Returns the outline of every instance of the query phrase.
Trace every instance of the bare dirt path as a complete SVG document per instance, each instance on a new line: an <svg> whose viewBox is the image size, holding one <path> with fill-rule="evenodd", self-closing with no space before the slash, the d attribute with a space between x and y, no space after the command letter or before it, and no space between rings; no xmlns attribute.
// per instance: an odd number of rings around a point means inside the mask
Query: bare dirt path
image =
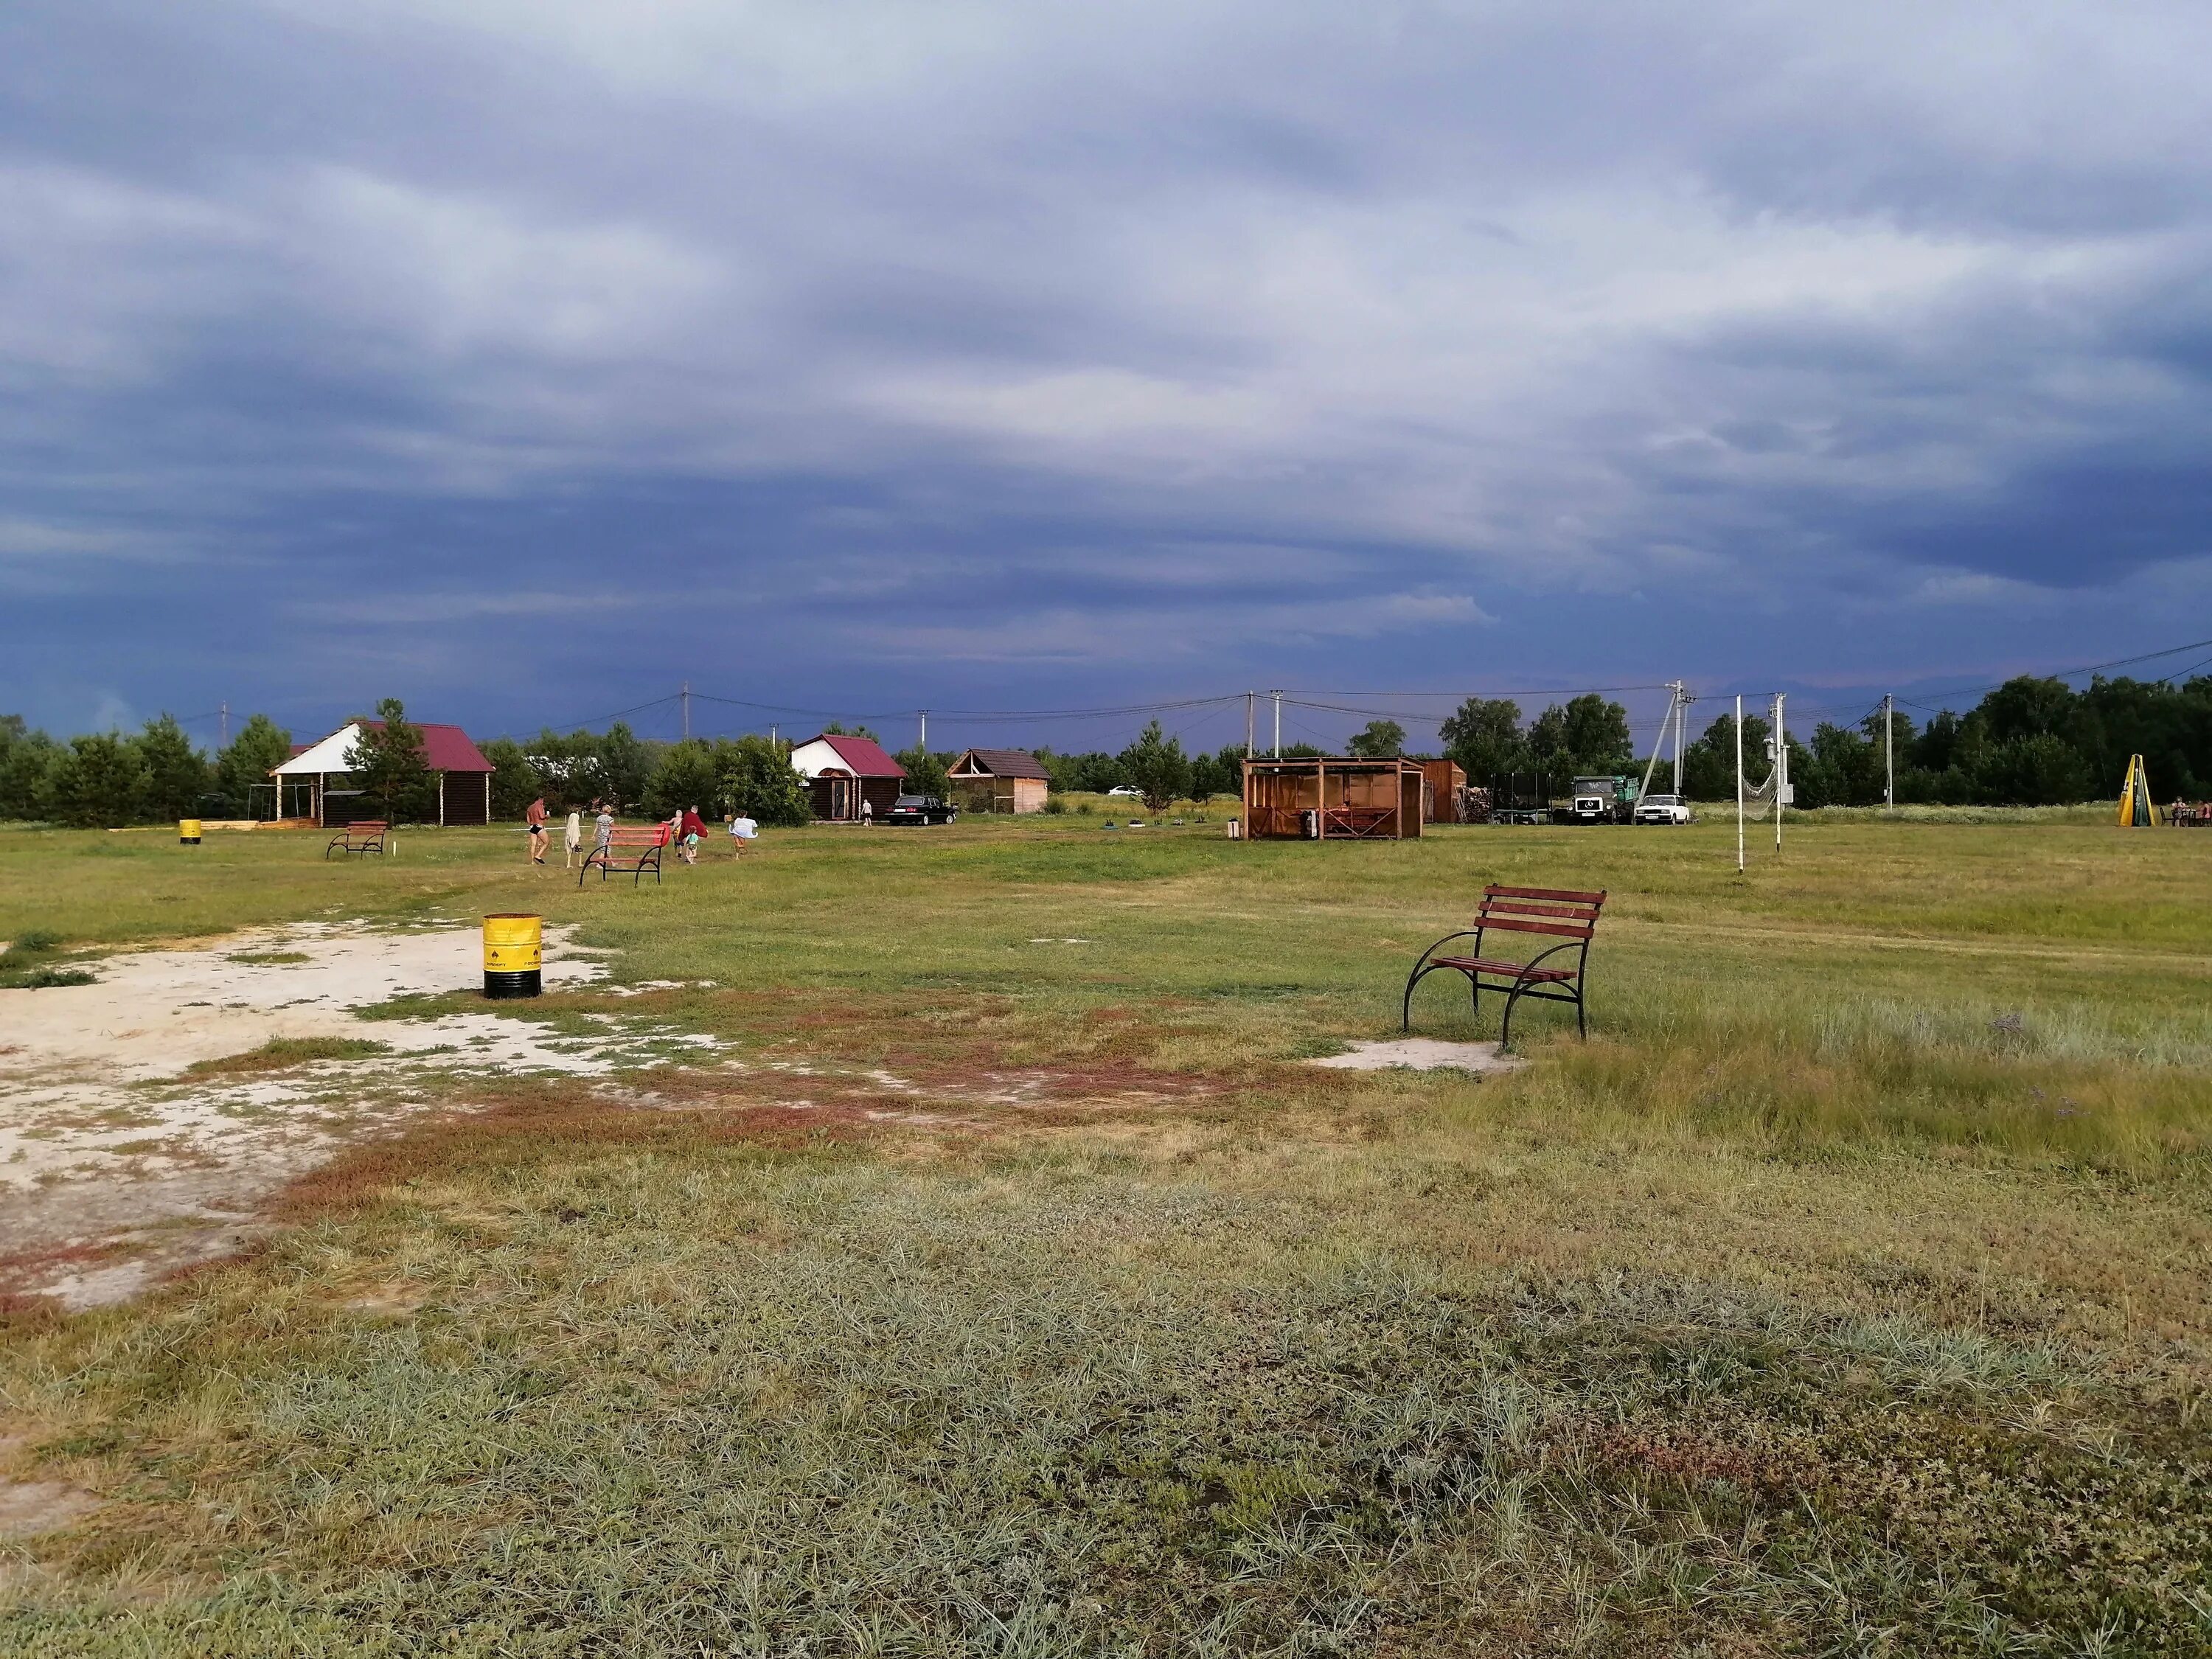
<svg viewBox="0 0 2212 1659"><path fill-rule="evenodd" d="M255 1204L344 1145L396 1129L431 1107L438 1082L458 1073L602 1073L714 1044L645 1021L603 1015L604 1034L563 1037L539 1022L487 1012L365 1023L355 1012L401 995L449 993L481 985L478 931L443 923L384 929L357 924L307 924L255 930L204 945L131 952L100 961L94 985L0 991L0 1294L47 1294L73 1310L130 1297L157 1273L233 1249L255 1230ZM253 1071L214 1066L279 1039L337 1039L380 1044L384 1051ZM605 965L556 930L548 933L547 988L583 988L605 980Z"/></svg>

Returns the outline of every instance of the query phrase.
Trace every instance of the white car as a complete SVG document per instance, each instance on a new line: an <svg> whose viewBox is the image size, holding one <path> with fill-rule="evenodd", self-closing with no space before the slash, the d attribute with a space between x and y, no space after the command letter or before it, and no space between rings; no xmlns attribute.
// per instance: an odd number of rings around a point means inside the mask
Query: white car
<svg viewBox="0 0 2212 1659"><path fill-rule="evenodd" d="M1691 810L1678 796L1671 794L1655 794L1645 797L1638 802L1634 811L1634 822L1638 824L1652 823L1674 825L1687 825L1692 820Z"/></svg>
<svg viewBox="0 0 2212 1659"><path fill-rule="evenodd" d="M1129 786L1117 786L1106 792L1109 798L1117 798L1142 799L1142 793L1139 788Z"/></svg>

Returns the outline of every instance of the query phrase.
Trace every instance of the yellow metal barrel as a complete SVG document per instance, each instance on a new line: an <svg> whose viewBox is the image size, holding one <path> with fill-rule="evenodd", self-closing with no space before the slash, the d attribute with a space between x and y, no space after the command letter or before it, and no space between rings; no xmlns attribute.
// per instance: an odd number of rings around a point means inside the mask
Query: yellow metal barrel
<svg viewBox="0 0 2212 1659"><path fill-rule="evenodd" d="M483 925L484 996L496 1000L538 996L542 990L542 918L534 915L507 914L485 916Z"/></svg>
<svg viewBox="0 0 2212 1659"><path fill-rule="evenodd" d="M202 838L202 821L196 818L185 818L179 822L179 845L199 845Z"/></svg>

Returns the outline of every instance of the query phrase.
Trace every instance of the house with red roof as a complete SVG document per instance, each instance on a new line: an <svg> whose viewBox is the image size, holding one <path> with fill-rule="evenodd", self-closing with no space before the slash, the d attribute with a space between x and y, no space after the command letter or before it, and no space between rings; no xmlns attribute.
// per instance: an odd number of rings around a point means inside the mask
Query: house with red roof
<svg viewBox="0 0 2212 1659"><path fill-rule="evenodd" d="M808 781L816 819L831 822L860 822L864 802L875 820L881 821L903 790L906 770L872 738L846 733L824 732L794 747L790 757L791 766Z"/></svg>
<svg viewBox="0 0 2212 1659"><path fill-rule="evenodd" d="M332 829L378 814L380 805L349 787L349 757L364 730L381 730L382 721L363 719L350 721L318 743L296 748L291 758L273 769L281 803L289 798L321 826ZM439 824L485 825L490 822L490 785L494 767L459 726L413 722L422 734L426 763L436 782Z"/></svg>

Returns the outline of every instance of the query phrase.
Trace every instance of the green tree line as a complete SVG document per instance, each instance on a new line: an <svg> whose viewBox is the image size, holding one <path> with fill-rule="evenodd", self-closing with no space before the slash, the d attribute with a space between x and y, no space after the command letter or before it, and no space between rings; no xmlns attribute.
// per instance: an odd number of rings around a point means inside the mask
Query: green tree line
<svg viewBox="0 0 2212 1659"><path fill-rule="evenodd" d="M2212 797L2212 676L2180 683L2098 678L2079 690L2056 678L2016 678L1991 690L1964 714L1944 709L1919 724L1900 709L1891 716L1899 803L2046 805L2116 798L2129 757L2142 753L2161 799ZM100 828L253 813L252 793L291 752L291 732L257 713L218 753L206 752L166 713L137 730L55 738L15 715L0 715L0 817ZM489 742L495 817L517 818L538 795L558 811L602 802L655 817L692 805L713 817L741 811L771 826L802 823L811 816L806 787L788 765L789 746L756 736L668 744L642 738L618 721L603 733L542 732L535 739ZM1470 698L1441 724L1442 748L1478 786L1516 772L1554 779L1639 771L1626 709L1598 694L1583 694L1524 720L1515 700ZM1242 744L1191 753L1155 721L1119 751L1036 752L1057 792L1139 788L1153 811L1172 800L1237 794L1242 790ZM1790 738L1791 775L1799 806L1879 805L1883 799L1884 750L1880 713L1852 726L1824 722ZM396 699L379 705L386 729L364 744L353 778L404 819L428 811L419 746ZM1723 800L1734 794L1735 720L1723 714L1685 749L1682 785L1693 799ZM942 795L954 751L902 753L912 789ZM1378 719L1349 741L1352 754L1402 753L1406 734L1395 722ZM1754 781L1766 775L1768 728L1763 716L1746 716L1746 771ZM1661 763L1652 787L1673 788L1672 766Z"/></svg>
<svg viewBox="0 0 2212 1659"><path fill-rule="evenodd" d="M2130 756L2144 755L2154 789L2164 799L2212 796L2212 676L2182 683L2097 678L2078 691L2057 678L2019 677L1991 690L1966 714L1941 709L1920 725L1901 709L1890 715L1898 804L2041 805L2117 799ZM1524 726L1517 703L1507 699L1470 699L1442 724L1444 749L1477 785L1514 773L1541 772L1553 779L1639 771L1625 709L1591 693L1549 708ZM1800 807L1881 805L1887 766L1881 714L1876 711L1855 726L1823 722L1789 737L1790 777ZM1735 722L1731 713L1715 719L1683 753L1683 792L1696 800L1724 800L1735 793ZM1763 715L1747 714L1744 723L1744 771L1753 784L1768 775L1770 726ZM1653 772L1654 791L1674 789L1673 766L1663 761Z"/></svg>

